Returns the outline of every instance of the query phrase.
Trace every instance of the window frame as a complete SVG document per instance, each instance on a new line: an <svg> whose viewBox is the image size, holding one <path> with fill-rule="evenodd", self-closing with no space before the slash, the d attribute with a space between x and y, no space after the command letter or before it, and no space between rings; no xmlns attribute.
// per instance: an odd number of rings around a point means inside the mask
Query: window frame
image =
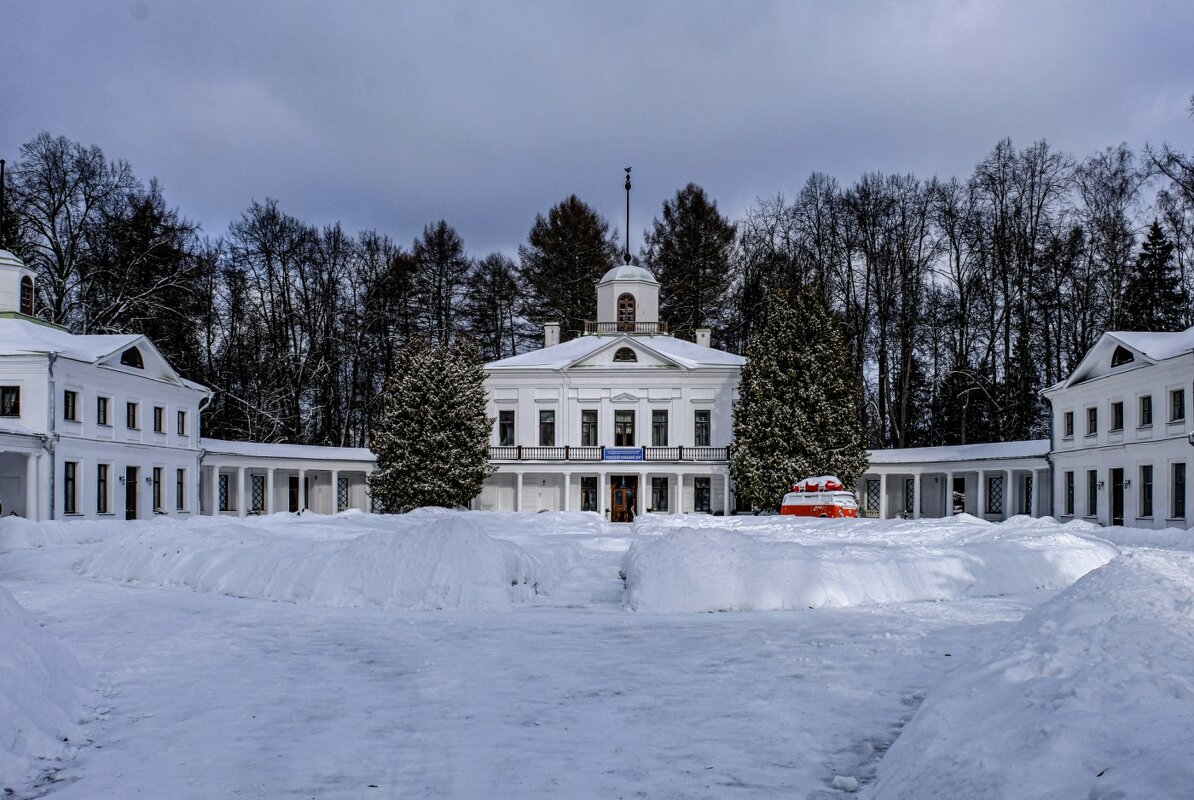
<svg viewBox="0 0 1194 800"><path fill-rule="evenodd" d="M137 401L126 401L126 426L127 430L136 431L140 431L139 407L140 403Z"/></svg>
<svg viewBox="0 0 1194 800"><path fill-rule="evenodd" d="M599 411L596 409L581 409L580 434L580 446L598 446L599 440Z"/></svg>
<svg viewBox="0 0 1194 800"><path fill-rule="evenodd" d="M153 505L153 513L165 513L164 505L163 468L160 466L153 466L152 471Z"/></svg>
<svg viewBox="0 0 1194 800"><path fill-rule="evenodd" d="M1097 518L1098 514L1098 470L1087 470L1087 491L1085 516L1091 518Z"/></svg>
<svg viewBox="0 0 1194 800"><path fill-rule="evenodd" d="M103 427L111 427L110 418L110 413L111 397L103 395L97 395L96 400L96 425Z"/></svg>
<svg viewBox="0 0 1194 800"><path fill-rule="evenodd" d="M97 489L96 498L96 511L97 515L103 515L110 514L110 475L111 473L110 464L101 462L96 464L96 485Z"/></svg>
<svg viewBox="0 0 1194 800"><path fill-rule="evenodd" d="M1187 471L1185 462L1173 462L1171 470L1171 510L1173 515L1170 519L1185 519L1187 514L1186 501L1186 493Z"/></svg>
<svg viewBox="0 0 1194 800"><path fill-rule="evenodd" d="M153 430L154 433L166 433L164 422L165 416L165 406L154 405L152 414Z"/></svg>
<svg viewBox="0 0 1194 800"><path fill-rule="evenodd" d="M1139 473L1140 489L1138 497L1139 505L1139 518L1151 518L1154 512L1153 493L1154 470L1151 464L1139 465Z"/></svg>
<svg viewBox="0 0 1194 800"><path fill-rule="evenodd" d="M497 434L498 438L498 446L516 446L516 441L515 414L514 410L508 409L499 409L497 422L498 426ZM509 436L505 436L508 430Z"/></svg>
<svg viewBox="0 0 1194 800"><path fill-rule="evenodd" d="M556 413L555 409L539 409L539 415L538 442L540 447L552 447L556 446Z"/></svg>
<svg viewBox="0 0 1194 800"><path fill-rule="evenodd" d="M712 414L710 409L696 409L694 412L694 446L699 447L707 447L711 446Z"/></svg>
<svg viewBox="0 0 1194 800"><path fill-rule="evenodd" d="M614 409L614 443L616 447L634 447L636 439L636 415L634 409Z"/></svg>
<svg viewBox="0 0 1194 800"><path fill-rule="evenodd" d="M651 478L651 510L658 512L667 512L669 509L669 498L670 490L668 478L665 476L656 476Z"/></svg>
<svg viewBox="0 0 1194 800"><path fill-rule="evenodd" d="M176 468L175 492L176 496L175 510L183 513L186 509L185 505L186 493L185 489L186 485L186 468Z"/></svg>
<svg viewBox="0 0 1194 800"><path fill-rule="evenodd" d="M1138 402L1138 409L1139 419L1138 428L1142 428L1151 427L1153 422L1153 413L1152 394L1140 396Z"/></svg>
<svg viewBox="0 0 1194 800"><path fill-rule="evenodd" d="M216 490L217 512L227 512L232 510L230 500L230 476L226 473L218 473L216 482L217 484Z"/></svg>
<svg viewBox="0 0 1194 800"><path fill-rule="evenodd" d="M1176 388L1169 391L1170 400L1169 417L1168 422L1172 424L1185 421L1185 388Z"/></svg>
<svg viewBox="0 0 1194 800"><path fill-rule="evenodd" d="M176 413L177 431L177 435L181 437L188 437L189 435L187 422L188 412L184 409L178 409Z"/></svg>
<svg viewBox="0 0 1194 800"><path fill-rule="evenodd" d="M652 447L667 447L669 436L669 415L667 409L652 409Z"/></svg>
<svg viewBox="0 0 1194 800"><path fill-rule="evenodd" d="M1111 404L1111 419L1109 432L1122 432L1124 428L1124 405L1123 401L1113 401Z"/></svg>
<svg viewBox="0 0 1194 800"><path fill-rule="evenodd" d="M35 316L35 287L32 278L28 275L23 275L19 283L19 308L22 315L31 317Z"/></svg>
<svg viewBox="0 0 1194 800"><path fill-rule="evenodd" d="M1098 406L1090 406L1086 408L1086 427L1085 436L1090 437L1097 436L1098 432Z"/></svg>
<svg viewBox="0 0 1194 800"><path fill-rule="evenodd" d="M1074 410L1068 410L1063 413L1063 438L1070 439L1074 437Z"/></svg>
<svg viewBox="0 0 1194 800"><path fill-rule="evenodd" d="M0 386L0 417L9 418L19 418L21 415L21 384ZM8 408L10 413L6 413L6 407Z"/></svg>
<svg viewBox="0 0 1194 800"><path fill-rule="evenodd" d="M81 422L79 414L79 394L78 390L70 389L63 389L63 420L67 422Z"/></svg>
<svg viewBox="0 0 1194 800"><path fill-rule="evenodd" d="M78 475L79 461L65 461L63 475L63 515L78 515Z"/></svg>
<svg viewBox="0 0 1194 800"><path fill-rule="evenodd" d="M712 480L710 476L699 476L694 476L694 513L712 513Z"/></svg>
<svg viewBox="0 0 1194 800"><path fill-rule="evenodd" d="M1075 512L1075 471L1065 471L1064 476L1063 492L1064 494L1064 515L1072 517Z"/></svg>

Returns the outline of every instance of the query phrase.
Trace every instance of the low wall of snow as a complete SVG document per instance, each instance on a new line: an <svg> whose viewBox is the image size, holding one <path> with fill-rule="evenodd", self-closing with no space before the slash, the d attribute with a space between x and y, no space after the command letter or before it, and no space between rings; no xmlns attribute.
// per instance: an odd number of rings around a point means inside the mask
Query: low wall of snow
<svg viewBox="0 0 1194 800"><path fill-rule="evenodd" d="M627 605L638 612L665 613L733 610L771 610L836 607L1025 593L1040 589L1063 588L1116 556L1118 550L1108 542L1063 531L1058 525L1025 527L950 520L916 522L904 537L897 526L811 521L785 523L783 518L771 518L730 531L705 520L700 528L674 528L658 538L634 542L624 560Z"/></svg>
<svg viewBox="0 0 1194 800"><path fill-rule="evenodd" d="M57 640L44 631L7 590L0 586L0 788L31 782L42 772L53 765L46 762L65 757L72 743L80 740L78 723L82 716L83 674L76 661Z"/></svg>
<svg viewBox="0 0 1194 800"><path fill-rule="evenodd" d="M309 523L289 522L282 514L257 521L214 521L199 525L154 526L104 540L81 564L82 572L93 577L152 585L181 586L204 592L278 601L420 610L499 610L530 599L543 577L541 563L516 544L489 536L461 512L340 520L325 517Z"/></svg>
<svg viewBox="0 0 1194 800"><path fill-rule="evenodd" d="M1013 798L1175 798L1191 796L1194 774L1190 740L1194 720L1194 556L1141 550L1116 559L1028 614L1004 645L977 665L966 666L930 692L881 763L868 796L880 800L891 798L964 797L973 800Z"/></svg>

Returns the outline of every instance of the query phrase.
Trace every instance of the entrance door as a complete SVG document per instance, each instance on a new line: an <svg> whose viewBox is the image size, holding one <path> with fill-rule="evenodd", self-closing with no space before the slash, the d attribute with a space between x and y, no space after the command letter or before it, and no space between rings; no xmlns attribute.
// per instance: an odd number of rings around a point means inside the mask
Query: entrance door
<svg viewBox="0 0 1194 800"><path fill-rule="evenodd" d="M1111 525L1122 525L1124 520L1124 495L1123 472L1123 468L1111 469L1112 494L1111 499Z"/></svg>
<svg viewBox="0 0 1194 800"><path fill-rule="evenodd" d="M966 493L965 488L966 484L966 480L964 476L954 476L951 494L951 514L959 514L965 512Z"/></svg>
<svg viewBox="0 0 1194 800"><path fill-rule="evenodd" d="M299 481L298 476L289 476L289 503L288 507L290 512L296 512L300 510Z"/></svg>
<svg viewBox="0 0 1194 800"><path fill-rule="evenodd" d="M125 515L126 520L135 520L138 516L138 488L139 468L134 466L126 466L125 479Z"/></svg>
<svg viewBox="0 0 1194 800"><path fill-rule="evenodd" d="M630 522L634 519L638 492L638 476L613 476L611 480L611 522Z"/></svg>

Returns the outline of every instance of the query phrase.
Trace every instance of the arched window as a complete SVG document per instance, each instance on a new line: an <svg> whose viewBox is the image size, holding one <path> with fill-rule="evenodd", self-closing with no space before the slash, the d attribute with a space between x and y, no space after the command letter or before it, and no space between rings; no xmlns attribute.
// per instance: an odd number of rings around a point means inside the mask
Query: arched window
<svg viewBox="0 0 1194 800"><path fill-rule="evenodd" d="M613 359L614 362L637 362L637 357L635 351L628 347L621 347L615 353Z"/></svg>
<svg viewBox="0 0 1194 800"><path fill-rule="evenodd" d="M1113 368L1134 361L1134 356L1128 349L1118 345L1113 354L1111 365Z"/></svg>
<svg viewBox="0 0 1194 800"><path fill-rule="evenodd" d="M122 365L140 369L144 368L143 358L141 353L138 348L133 347L124 351L121 356L120 362Z"/></svg>
<svg viewBox="0 0 1194 800"><path fill-rule="evenodd" d="M617 314L618 330L622 332L633 332L636 315L636 304L634 296L628 293L625 293L619 296L617 303Z"/></svg>
<svg viewBox="0 0 1194 800"><path fill-rule="evenodd" d="M29 316L34 316L34 287L33 280L28 276L23 276L20 282L20 313Z"/></svg>

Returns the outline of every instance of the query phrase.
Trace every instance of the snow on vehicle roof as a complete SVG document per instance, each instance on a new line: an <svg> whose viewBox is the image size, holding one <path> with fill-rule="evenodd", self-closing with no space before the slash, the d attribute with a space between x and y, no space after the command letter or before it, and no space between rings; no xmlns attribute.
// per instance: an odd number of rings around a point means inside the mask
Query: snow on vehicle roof
<svg viewBox="0 0 1194 800"><path fill-rule="evenodd" d="M965 445L877 450L870 450L870 461L872 465L961 461L975 461L1020 458L1043 457L1049 452L1051 444L1048 439Z"/></svg>
<svg viewBox="0 0 1194 800"><path fill-rule="evenodd" d="M484 369L540 369L561 370L615 343L635 345L689 369L708 367L739 367L747 363L744 357L670 336L634 336L626 335L614 338L604 336L586 335L558 344L492 362L486 365Z"/></svg>

